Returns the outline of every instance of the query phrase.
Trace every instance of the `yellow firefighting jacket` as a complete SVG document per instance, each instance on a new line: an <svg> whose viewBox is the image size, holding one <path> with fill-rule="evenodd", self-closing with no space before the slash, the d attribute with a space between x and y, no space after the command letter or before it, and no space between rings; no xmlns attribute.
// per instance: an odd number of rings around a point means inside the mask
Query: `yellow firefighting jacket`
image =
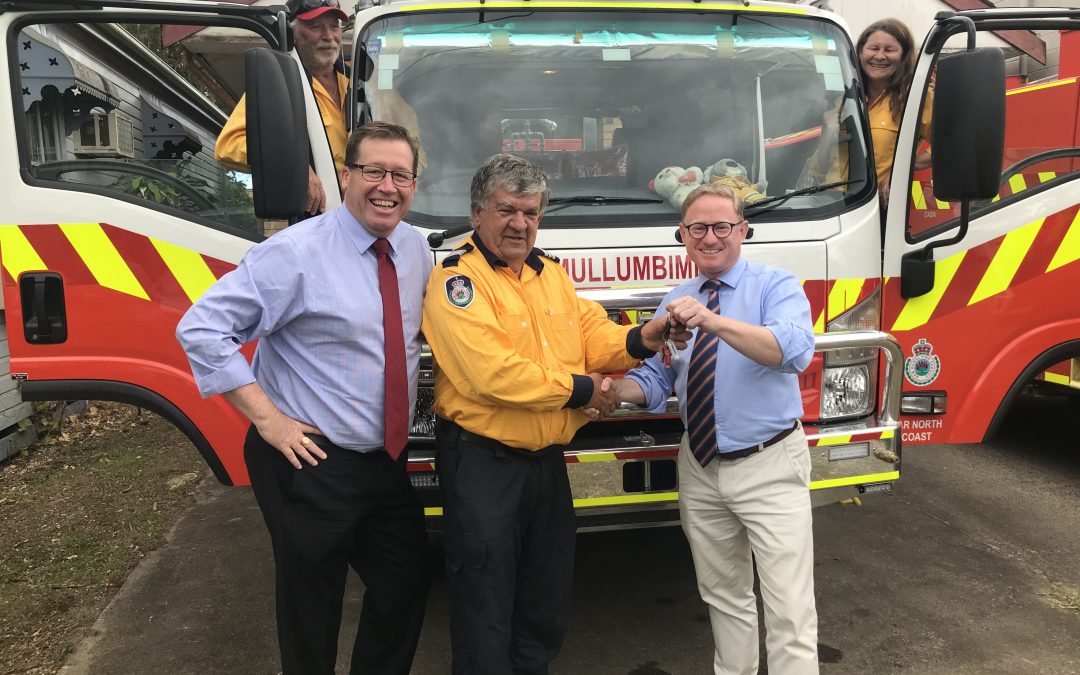
<svg viewBox="0 0 1080 675"><path fill-rule="evenodd" d="M535 248L524 263L520 278L474 236L436 269L429 278L424 304L422 329L436 359L435 413L467 430L517 448L536 450L555 444L566 444L588 420L579 409L592 395L592 384L586 373L625 370L652 354L641 345L639 329L613 323L599 304L580 298L558 260Z"/></svg>

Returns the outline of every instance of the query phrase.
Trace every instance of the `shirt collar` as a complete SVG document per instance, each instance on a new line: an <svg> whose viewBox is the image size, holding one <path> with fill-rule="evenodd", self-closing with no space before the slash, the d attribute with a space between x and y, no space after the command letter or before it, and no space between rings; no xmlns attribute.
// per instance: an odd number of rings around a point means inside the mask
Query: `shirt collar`
<svg viewBox="0 0 1080 675"><path fill-rule="evenodd" d="M351 213L344 205L336 208L338 225L361 254L366 252L373 244L377 237L368 231ZM402 230L403 220L391 232L386 238L389 242L394 252L398 251L404 236Z"/></svg>
<svg viewBox="0 0 1080 675"><path fill-rule="evenodd" d="M720 276L714 278L729 287L733 288L737 287L747 268L748 264L746 260L740 257L732 268ZM696 288L700 292L704 283L710 278L704 275L699 275L697 278Z"/></svg>
<svg viewBox="0 0 1080 675"><path fill-rule="evenodd" d="M474 229L471 240L476 249L481 252L489 264L492 268L503 267L508 267L508 263L489 250L484 244L482 240ZM539 254L539 249L534 247L530 252L524 262L539 275L542 273L544 266Z"/></svg>

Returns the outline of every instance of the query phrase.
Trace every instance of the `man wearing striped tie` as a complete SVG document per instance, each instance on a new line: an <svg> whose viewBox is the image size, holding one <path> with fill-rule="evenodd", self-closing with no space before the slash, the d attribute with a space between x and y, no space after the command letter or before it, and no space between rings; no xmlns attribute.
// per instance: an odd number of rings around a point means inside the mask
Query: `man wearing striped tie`
<svg viewBox="0 0 1080 675"><path fill-rule="evenodd" d="M686 428L678 460L681 522L692 551L699 590L709 609L715 645L714 668L716 675L752 675L758 672L758 621L753 587L755 561L764 605L769 672L779 675L817 674L817 618L814 600L812 518L808 486L811 466L807 443L798 419L804 413L796 375L808 366L815 350L809 304L798 280L790 272L742 260L740 246L750 231L740 198L729 188L715 184L698 187L683 203L679 235L700 275L669 293L657 310L697 333L689 351L668 364L660 354L616 383L620 399L654 408L675 389Z"/></svg>

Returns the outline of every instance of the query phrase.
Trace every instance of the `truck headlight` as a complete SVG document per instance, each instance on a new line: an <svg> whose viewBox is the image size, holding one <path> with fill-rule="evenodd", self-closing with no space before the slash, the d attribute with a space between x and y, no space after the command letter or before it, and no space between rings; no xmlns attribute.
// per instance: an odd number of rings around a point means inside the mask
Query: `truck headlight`
<svg viewBox="0 0 1080 675"><path fill-rule="evenodd" d="M821 414L823 419L860 416L868 414L873 400L871 394L874 389L873 383L876 378L871 377L869 364L857 364L859 365L824 368L821 405Z"/></svg>
<svg viewBox="0 0 1080 675"><path fill-rule="evenodd" d="M872 413L876 401L878 360L878 349L870 347L858 347L825 353L820 413L822 421L864 416ZM827 332L866 329L878 329L880 321L880 289L876 289L871 295L830 322L826 328Z"/></svg>

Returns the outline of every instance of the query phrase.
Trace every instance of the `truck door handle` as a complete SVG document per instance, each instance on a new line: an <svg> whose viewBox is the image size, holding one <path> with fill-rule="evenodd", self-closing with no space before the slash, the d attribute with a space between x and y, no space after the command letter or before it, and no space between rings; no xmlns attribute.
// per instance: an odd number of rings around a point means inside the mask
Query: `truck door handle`
<svg viewBox="0 0 1080 675"><path fill-rule="evenodd" d="M59 273L47 272L23 274L19 280L21 301L24 323L24 337L29 344L57 344L67 341L67 324L63 282Z"/></svg>

